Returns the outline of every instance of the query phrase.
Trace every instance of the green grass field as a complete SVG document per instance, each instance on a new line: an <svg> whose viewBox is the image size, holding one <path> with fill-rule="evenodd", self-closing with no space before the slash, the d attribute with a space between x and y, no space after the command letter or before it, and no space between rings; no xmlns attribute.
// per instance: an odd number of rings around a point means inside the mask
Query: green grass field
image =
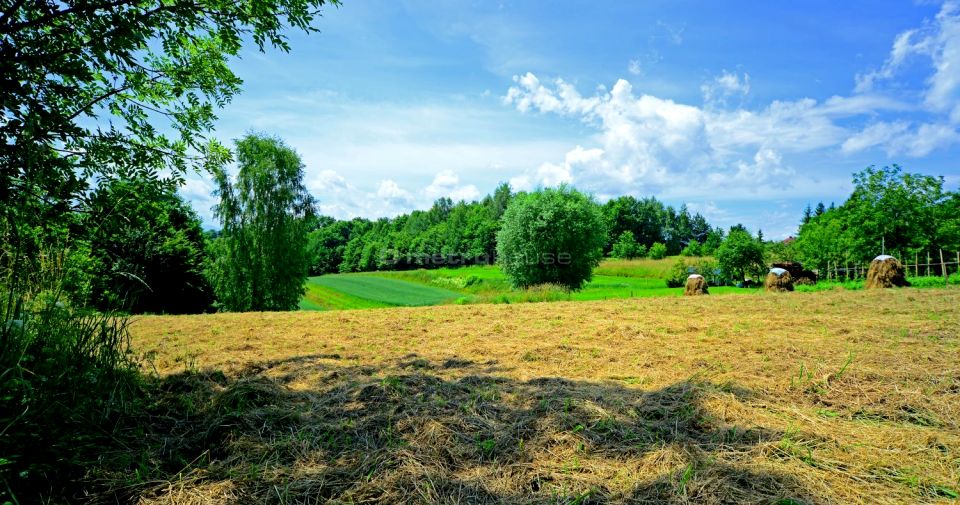
<svg viewBox="0 0 960 505"><path fill-rule="evenodd" d="M436 305L454 300L464 295L455 291L408 281L371 274L334 274L310 278L306 286L307 291L300 305L302 310L332 310L374 308L396 306L417 306Z"/></svg>
<svg viewBox="0 0 960 505"><path fill-rule="evenodd" d="M556 286L540 286L524 290L513 289L497 266L471 266L427 270L393 271L347 274L334 274L310 278L305 296L300 306L302 310L328 310L373 308L389 306L417 306L450 303L511 303L557 301L576 301L669 296L681 296L683 288L667 288L663 279L676 258L667 258L660 260L606 260L596 269L593 280L580 291L570 292ZM750 293L758 291L726 287L711 288L711 294Z"/></svg>
<svg viewBox="0 0 960 505"><path fill-rule="evenodd" d="M427 270L393 271L347 274L334 274L310 278L305 295L299 307L304 310L330 310L374 308L394 306L420 306L450 303L472 304L479 303L512 303L558 301L574 301L681 296L683 288L667 288L664 279L677 258L671 257L663 259L606 260L595 270L593 280L579 291L569 292L557 286L539 286L524 290L513 289L499 268L495 266L471 266ZM863 288L863 280L841 282L824 280L814 286L797 286L797 291L808 292L840 289L855 290ZM723 286L710 288L710 295L741 294L761 294L763 289L748 289ZM943 279L938 277L918 277L909 279L915 287L942 287ZM953 276L950 284L960 284L960 276Z"/></svg>

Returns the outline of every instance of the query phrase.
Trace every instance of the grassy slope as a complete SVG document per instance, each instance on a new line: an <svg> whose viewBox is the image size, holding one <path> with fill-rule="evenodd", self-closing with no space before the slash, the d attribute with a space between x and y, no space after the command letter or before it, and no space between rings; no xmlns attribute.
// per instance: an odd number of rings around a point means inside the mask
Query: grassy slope
<svg viewBox="0 0 960 505"><path fill-rule="evenodd" d="M148 503L304 500L319 497L346 502L446 501L497 503L613 502L722 503L907 503L946 501L960 486L960 288L656 298L548 304L448 306L325 313L271 313L139 317L132 327L136 352L152 352L167 396L157 399L157 426L140 437L153 446L152 472L126 491ZM194 363L205 372L182 375L184 363Z"/></svg>
<svg viewBox="0 0 960 505"><path fill-rule="evenodd" d="M324 289L314 291L321 295L330 291L350 297L353 304L355 299L361 301L352 306L330 308L366 308L370 306L418 306L438 304L458 298L462 294L449 290L401 280L366 274L336 274L310 278L308 285ZM365 302L372 305L360 306ZM318 303L322 304L327 300L323 300Z"/></svg>
<svg viewBox="0 0 960 505"><path fill-rule="evenodd" d="M310 278L305 286L306 291L300 303L300 310L338 310L349 309L380 308L392 306L386 303L350 295L336 289L321 285L316 282L316 278Z"/></svg>
<svg viewBox="0 0 960 505"><path fill-rule="evenodd" d="M495 266L476 266L395 272L378 272L371 274L434 286L446 286L471 296L465 300L472 303L493 303L537 301L573 301L644 297L681 296L683 288L666 288L664 277L677 258L673 257L659 260L644 259L630 260L605 259L596 270L593 280L580 291L568 293L558 289L536 288L526 291L512 289L500 269ZM742 289L727 287L711 288L711 294L745 293ZM471 277L475 278L474 282L468 285L464 282Z"/></svg>
<svg viewBox="0 0 960 505"><path fill-rule="evenodd" d="M526 302L603 300L607 299L682 296L682 288L666 288L664 278L677 258L672 257L659 260L644 259L628 260L607 259L595 270L594 279L580 291L569 293L555 287L538 287L527 290L513 290L497 266L474 266L393 272L389 271L358 274L333 275L311 278L307 293L301 304L301 310L315 310L369 308L397 305L417 306L439 304L456 300L460 303L511 303ZM862 281L840 283L824 281L815 286L798 286L797 291L819 291L838 289L862 289ZM740 294L759 294L760 290L745 290L732 287L711 287L711 295ZM410 289L406 286L396 290L389 289L393 284L372 279L387 279L418 284L431 292ZM937 287L941 285L940 278L916 278L911 280L917 287ZM960 283L960 276L954 276L951 283ZM439 288L443 294L433 291Z"/></svg>

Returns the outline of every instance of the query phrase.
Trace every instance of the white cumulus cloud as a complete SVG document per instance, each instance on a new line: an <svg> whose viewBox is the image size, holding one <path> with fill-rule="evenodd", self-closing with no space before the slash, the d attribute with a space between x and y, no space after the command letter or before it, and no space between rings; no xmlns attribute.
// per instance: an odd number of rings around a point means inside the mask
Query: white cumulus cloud
<svg viewBox="0 0 960 505"><path fill-rule="evenodd" d="M750 90L750 76L746 72L741 75L724 70L720 75L716 77L711 81L701 85L701 91L704 97L704 102L708 104L720 103L724 103L729 96L744 96L748 94Z"/></svg>
<svg viewBox="0 0 960 505"><path fill-rule="evenodd" d="M424 192L427 197L434 199L444 197L448 197L454 201L471 201L479 199L481 195L480 191L473 185L461 185L459 176L451 170L444 170L437 174L431 184L425 188Z"/></svg>

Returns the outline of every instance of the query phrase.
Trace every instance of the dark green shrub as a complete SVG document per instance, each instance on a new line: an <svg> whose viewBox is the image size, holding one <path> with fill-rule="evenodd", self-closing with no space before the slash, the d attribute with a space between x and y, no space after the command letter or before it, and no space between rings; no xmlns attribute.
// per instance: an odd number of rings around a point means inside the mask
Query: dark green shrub
<svg viewBox="0 0 960 505"><path fill-rule="evenodd" d="M524 288L541 284L555 284L570 289L579 289L591 279L593 268L599 264L607 238L605 224L599 205L589 197L568 186L562 186L556 189L545 189L532 193L519 195L510 203L503 217L502 227L497 236L498 262L514 288Z"/></svg>
<svg viewBox="0 0 960 505"><path fill-rule="evenodd" d="M32 503L61 494L86 471L87 464L99 458L121 416L135 405L140 392L139 376L130 354L126 318L107 313L76 308L64 293L64 276L69 270L66 253L40 255L35 261L27 261L13 251L1 250L0 255L0 424L0 502Z"/></svg>
<svg viewBox="0 0 960 505"><path fill-rule="evenodd" d="M703 245L696 241L691 241L680 253L681 256L690 257L698 257L703 256Z"/></svg>
<svg viewBox="0 0 960 505"><path fill-rule="evenodd" d="M648 255L651 259L662 259L666 257L667 253L667 248L665 244L658 242L656 242L651 245L649 250Z"/></svg>
<svg viewBox="0 0 960 505"><path fill-rule="evenodd" d="M688 277L690 274L690 267L683 258L678 258L674 264L671 267L666 276L665 280L667 287L674 288L684 286Z"/></svg>

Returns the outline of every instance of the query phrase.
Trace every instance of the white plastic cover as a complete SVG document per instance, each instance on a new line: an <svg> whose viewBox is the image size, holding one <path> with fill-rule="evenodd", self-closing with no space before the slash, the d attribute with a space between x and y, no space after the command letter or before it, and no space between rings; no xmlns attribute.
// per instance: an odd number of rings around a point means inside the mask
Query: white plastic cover
<svg viewBox="0 0 960 505"><path fill-rule="evenodd" d="M780 268L773 268L769 271L779 277L783 275L785 273L787 273L787 270Z"/></svg>
<svg viewBox="0 0 960 505"><path fill-rule="evenodd" d="M895 257L888 255L879 255L873 260L876 261L884 261L888 259L892 259Z"/></svg>
<svg viewBox="0 0 960 505"><path fill-rule="evenodd" d="M692 274L688 276L688 279L695 278L702 278L702 276L698 274Z"/></svg>

